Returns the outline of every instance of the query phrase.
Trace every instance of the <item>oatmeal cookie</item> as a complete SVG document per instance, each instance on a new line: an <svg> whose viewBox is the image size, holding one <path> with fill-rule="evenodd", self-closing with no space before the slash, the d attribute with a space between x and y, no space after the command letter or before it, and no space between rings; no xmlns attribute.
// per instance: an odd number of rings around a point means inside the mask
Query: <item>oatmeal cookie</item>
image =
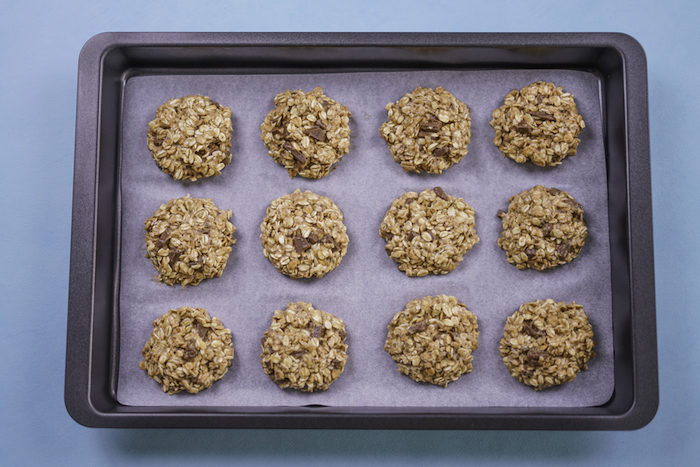
<svg viewBox="0 0 700 467"><path fill-rule="evenodd" d="M302 192L298 189L291 194L275 199L267 209L266 216L261 224L261 238L264 256L282 273L293 279L301 278L322 277L337 267L346 253L349 240L343 220L343 214L336 204L328 198L308 191Z"/></svg>
<svg viewBox="0 0 700 467"><path fill-rule="evenodd" d="M274 313L271 325L261 340L262 353L261 362L264 372L282 388L292 388L307 392L324 391L342 374L348 357L347 350L345 326L342 320L329 313L314 309L311 303L301 302L289 303L286 310L278 310Z"/></svg>
<svg viewBox="0 0 700 467"><path fill-rule="evenodd" d="M287 169L291 177L298 175L307 178L318 179L327 175L334 164L338 162L343 155L348 154L350 145L350 136L349 119L351 114L346 106L342 105L325 95L320 87L316 87L312 92L307 93L301 90L281 93L274 98L275 108L268 114L260 128L263 142L272 158Z"/></svg>
<svg viewBox="0 0 700 467"><path fill-rule="evenodd" d="M153 216L145 221L146 240L146 257L150 258L158 273L158 280L172 286L176 283L181 283L183 287L187 285L196 285L205 279L221 276L225 267L234 243L233 234L237 229L228 220L232 215L231 211L221 210L209 199L190 198L189 195L182 198L172 199L166 204L160 206Z"/></svg>
<svg viewBox="0 0 700 467"><path fill-rule="evenodd" d="M405 193L395 200L384 217L378 233L386 242L385 249L387 253L398 265L398 269L410 276L424 276L428 274L445 274L453 270L463 259L463 255L479 241L479 237L476 233L474 210L462 199L446 194L440 186L433 189L427 189L419 194L412 192Z"/></svg>
<svg viewBox="0 0 700 467"><path fill-rule="evenodd" d="M583 207L568 193L555 188L549 188L539 185L510 198L508 212L499 211L498 215L502 220L502 232L497 245L506 251L508 262L520 269L532 268L540 271L568 263L579 256L588 234L583 214Z"/></svg>
<svg viewBox="0 0 700 467"><path fill-rule="evenodd" d="M212 101L209 97L200 95L190 95L177 99L173 99L160 106L157 110L155 119L148 124L147 144L153 158L162 171L173 176L175 180L186 179L194 181L200 178L219 175L232 159L230 153L232 129L231 109Z"/></svg>
<svg viewBox="0 0 700 467"><path fill-rule="evenodd" d="M182 307L171 310L153 322L153 330L142 352L144 360L139 363L140 368L147 371L149 377L160 384L163 391L172 394L184 391L196 393L209 387L225 375L232 363L234 352L231 336L231 331L223 326L217 317L211 318L205 308Z"/></svg>
<svg viewBox="0 0 700 467"><path fill-rule="evenodd" d="M580 141L578 137L585 126L584 120L577 111L573 95L563 91L562 87L557 87L552 83L538 81L519 90L514 90L507 94L502 106L493 111L490 123L495 131L494 143L505 156L519 163L530 161L539 166L558 166L566 156L575 156Z"/></svg>
<svg viewBox="0 0 700 467"><path fill-rule="evenodd" d="M477 317L453 296L439 295L414 300L408 303L405 310L395 314L388 326L388 335L384 348L398 364L398 371L419 382L426 382L445 387L451 382L456 381L461 375L472 372L473 351L478 348L478 332Z"/></svg>
<svg viewBox="0 0 700 467"><path fill-rule="evenodd" d="M573 302L569 305L564 302L555 303L551 298L523 304L517 311L507 318L499 348L500 354L510 374L520 382L538 391L573 380L580 371L588 369L587 362L595 356L593 333L592 327L582 306Z"/></svg>
<svg viewBox="0 0 700 467"><path fill-rule="evenodd" d="M424 172L438 174L460 161L468 153L467 148L471 135L470 109L449 92L440 87L435 89L418 87L413 92L405 94L398 102L387 104L388 121L382 124L379 130L381 135L387 143L392 157L407 172Z"/></svg>

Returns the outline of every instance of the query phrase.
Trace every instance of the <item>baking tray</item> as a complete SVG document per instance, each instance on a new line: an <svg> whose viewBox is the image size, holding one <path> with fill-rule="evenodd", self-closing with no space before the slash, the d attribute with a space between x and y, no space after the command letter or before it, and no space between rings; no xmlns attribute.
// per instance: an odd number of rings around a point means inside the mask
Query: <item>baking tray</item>
<svg viewBox="0 0 700 467"><path fill-rule="evenodd" d="M144 33L106 33L90 39L80 55L79 72L65 398L69 413L82 425L101 427L351 428L412 429L636 429L651 421L658 406L658 389L651 220L646 64L643 49L633 38L622 34L363 34ZM165 405L126 405L119 402L120 312L122 200L119 186L123 159L124 95L128 81L137 77L200 75L205 76L346 73L432 72L502 70L567 70L587 73L597 78L607 179L614 385L611 398L601 405L581 407L509 406L447 407L308 405L301 406Z"/></svg>

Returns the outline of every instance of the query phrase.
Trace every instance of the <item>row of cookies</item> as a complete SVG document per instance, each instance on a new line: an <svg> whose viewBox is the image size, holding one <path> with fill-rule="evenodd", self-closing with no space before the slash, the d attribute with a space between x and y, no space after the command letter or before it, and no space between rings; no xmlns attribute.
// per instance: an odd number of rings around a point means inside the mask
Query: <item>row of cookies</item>
<svg viewBox="0 0 700 467"><path fill-rule="evenodd" d="M448 194L440 187L419 192L408 192L393 201L379 227L379 235L386 242L385 250L401 271L410 276L449 273L462 261L463 257L480 239L476 232L474 209L462 199ZM205 279L222 275L234 242L233 233L237 230L229 220L233 213L218 208L210 199L191 198L186 196L161 205L153 216L145 221L146 256L150 258L158 273L159 281L169 284L196 285ZM337 267L347 251L349 240L342 210L327 197L298 189L272 201L260 226L263 254L280 272L294 279L322 277ZM500 211L502 231L497 244L505 250L508 262L520 269L544 270L568 263L579 256L588 234L581 205L567 192L539 185L510 198L507 211Z"/></svg>
<svg viewBox="0 0 700 467"><path fill-rule="evenodd" d="M262 140L270 156L288 170L290 177L299 176L315 179L325 177L336 163L350 151L349 108L326 96L318 86L311 93L300 90L278 93L274 99L275 108L268 113L260 127ZM419 87L386 106L388 118L379 129L392 157L407 172L422 172L438 174L456 164L466 155L471 136L471 120L469 107L445 89ZM551 83L538 81L518 90L514 90L505 96L503 105L493 111L490 124L495 130L494 142L504 155L519 163L530 161L539 166L557 166L565 157L575 155L580 141L578 137L585 125L571 94ZM178 179L196 179L218 175L231 162L232 110L202 95L190 95L170 100L157 108L156 118L148 124L147 145L153 158L162 171Z"/></svg>
<svg viewBox="0 0 700 467"><path fill-rule="evenodd" d="M498 351L511 376L537 391L572 381L595 354L593 330L582 306L573 302L569 304L548 299L526 303L507 318ZM413 300L390 320L384 349L398 365L398 371L414 380L444 387L473 370L473 353L479 346L477 317L453 296L439 295ZM325 391L343 372L348 358L345 325L340 317L314 308L311 303L295 302L274 313L270 326L261 339L261 363L264 373L282 388L290 388L308 392ZM153 322L153 330L142 351L143 359L138 365L169 394L185 391L196 394L224 377L232 363L234 355L230 329L224 327L217 317L210 317L206 309L182 307L169 311Z"/></svg>

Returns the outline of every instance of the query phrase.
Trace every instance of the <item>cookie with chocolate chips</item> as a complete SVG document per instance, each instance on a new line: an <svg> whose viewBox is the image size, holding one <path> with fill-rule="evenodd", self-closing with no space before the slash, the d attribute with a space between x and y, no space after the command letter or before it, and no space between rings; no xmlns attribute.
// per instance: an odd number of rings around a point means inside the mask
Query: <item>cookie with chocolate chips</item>
<svg viewBox="0 0 700 467"><path fill-rule="evenodd" d="M285 310L278 310L274 313L270 327L261 340L261 363L265 374L282 388L290 388L308 392L325 391L343 372L348 358L345 326L342 320L330 313L314 309L312 303L301 302L289 303Z"/></svg>
<svg viewBox="0 0 700 467"><path fill-rule="evenodd" d="M209 199L192 198L188 195L182 198L172 199L158 208L154 215L145 221L146 256L150 259L158 273L157 280L172 286L179 282L182 286L199 284L203 280L221 276L226 266L233 244L237 241L232 237L237 228L229 221L232 214L231 210L221 210Z"/></svg>
<svg viewBox="0 0 700 467"><path fill-rule="evenodd" d="M463 199L447 194L440 186L433 189L426 189L419 194L414 192L405 193L393 201L380 226L379 235L386 241L385 250L392 260L397 263L399 270L410 276L424 276L428 274L448 274L462 261L463 257L479 240L475 227L475 212Z"/></svg>
<svg viewBox="0 0 700 467"><path fill-rule="evenodd" d="M578 137L585 126L584 120L577 110L573 95L556 86L552 83L538 81L518 90L514 90L507 94L501 107L493 111L490 123L495 131L494 143L505 156L519 163L529 161L539 166L555 166L561 164L565 157L575 155L580 141Z"/></svg>
<svg viewBox="0 0 700 467"><path fill-rule="evenodd" d="M171 175L175 180L186 179L194 181L200 178L219 175L232 159L230 154L232 130L231 109L221 105L202 95L191 95L171 100L159 106L156 112L156 118L148 124L147 143L152 157L162 171Z"/></svg>
<svg viewBox="0 0 700 467"><path fill-rule="evenodd" d="M144 360L139 363L139 367L147 372L149 377L159 383L163 391L169 394L173 394L183 391L195 394L204 389L211 387L214 382L220 380L227 372L232 363L234 355L230 329L225 328L217 317L211 317L205 308L181 307L169 311L154 321L152 332L142 351Z"/></svg>
<svg viewBox="0 0 700 467"><path fill-rule="evenodd" d="M327 175L342 156L348 154L350 145L350 136L349 119L351 115L347 107L326 96L320 87L316 87L311 93L300 90L282 92L274 98L275 108L269 112L261 126L261 137L271 157L288 170L290 177L298 175L307 178L318 179Z"/></svg>
<svg viewBox="0 0 700 467"><path fill-rule="evenodd" d="M593 330L583 306L576 303L555 302L551 298L523 304L517 311L507 318L499 348L500 355L510 374L520 382L538 391L574 380L581 371L588 369L587 362L596 355L593 350L595 346Z"/></svg>
<svg viewBox="0 0 700 467"><path fill-rule="evenodd" d="M267 209L265 218L261 224L261 239L264 255L280 272L294 279L301 278L320 278L337 267L346 253L349 241L343 221L344 217L339 207L329 198L308 191L302 192L298 189L292 193L275 199Z"/></svg>
<svg viewBox="0 0 700 467"><path fill-rule="evenodd" d="M453 296L439 295L426 297L410 301L404 310L395 314L388 326L388 334L384 349L398 365L398 371L419 382L425 382L445 387L463 375L472 371L473 351L478 348L478 330L477 317Z"/></svg>
<svg viewBox="0 0 700 467"><path fill-rule="evenodd" d="M579 256L588 236L583 207L568 193L555 188L549 188L539 185L510 198L507 211L499 211L498 215L502 220L502 232L497 245L505 250L508 262L522 270L529 268L540 270L550 269L570 262Z"/></svg>
<svg viewBox="0 0 700 467"><path fill-rule="evenodd" d="M399 101L387 104L388 119L379 129L380 134L387 144L392 157L407 172L424 172L438 174L460 161L466 154L471 135L471 121L469 108L448 91L440 87L434 89L419 87L413 91L404 95Z"/></svg>

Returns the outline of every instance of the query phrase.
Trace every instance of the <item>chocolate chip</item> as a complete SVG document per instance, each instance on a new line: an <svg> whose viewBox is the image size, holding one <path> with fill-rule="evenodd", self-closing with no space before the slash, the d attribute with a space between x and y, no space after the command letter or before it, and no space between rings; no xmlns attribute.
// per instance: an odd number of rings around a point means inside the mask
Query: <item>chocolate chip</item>
<svg viewBox="0 0 700 467"><path fill-rule="evenodd" d="M425 321L421 321L409 327L407 332L410 334L416 334L414 333L425 331L428 327L428 323Z"/></svg>
<svg viewBox="0 0 700 467"><path fill-rule="evenodd" d="M526 249L525 252L529 259L535 256L536 256L537 252L535 248L531 247L530 247Z"/></svg>
<svg viewBox="0 0 700 467"><path fill-rule="evenodd" d="M183 357L184 360L188 361L192 361L199 353L199 352L196 346L196 340L191 338L188 342L187 346L185 347L185 351Z"/></svg>
<svg viewBox="0 0 700 467"><path fill-rule="evenodd" d="M170 228L167 228L159 237L157 241L155 243L155 248L156 252L164 246L170 236L171 230Z"/></svg>
<svg viewBox="0 0 700 467"><path fill-rule="evenodd" d="M432 115L430 116L434 118L429 121L424 122L419 125L419 130L418 137L425 137L432 136L432 134L439 132L443 125L444 124Z"/></svg>
<svg viewBox="0 0 700 467"><path fill-rule="evenodd" d="M331 251L334 252L340 251L340 247L337 243L335 239L329 234L327 234L322 238L321 242L326 243L330 243L334 246L331 247Z"/></svg>
<svg viewBox="0 0 700 467"><path fill-rule="evenodd" d="M559 258L565 258L569 252L571 246L567 243L562 243L557 247L556 251Z"/></svg>
<svg viewBox="0 0 700 467"><path fill-rule="evenodd" d="M209 329L198 322L196 326L196 330L201 339L205 338L207 334Z"/></svg>
<svg viewBox="0 0 700 467"><path fill-rule="evenodd" d="M337 359L333 359L331 362L331 366L332 366L337 369L342 367L342 361Z"/></svg>
<svg viewBox="0 0 700 467"><path fill-rule="evenodd" d="M564 201L570 206L571 206L573 211L579 211L580 215L580 211L582 211L582 205L573 199L572 198L568 198Z"/></svg>
<svg viewBox="0 0 700 467"><path fill-rule="evenodd" d="M312 329L311 336L315 338L317 338L323 336L325 329L323 326L314 325Z"/></svg>
<svg viewBox="0 0 700 467"><path fill-rule="evenodd" d="M160 138L154 137L153 142L155 146L161 146L163 142Z"/></svg>
<svg viewBox="0 0 700 467"><path fill-rule="evenodd" d="M503 218L506 214L506 211L502 210L498 210L497 215L497 217Z"/></svg>
<svg viewBox="0 0 700 467"><path fill-rule="evenodd" d="M531 348L528 351L526 355L528 362L531 366L539 365L539 361L540 357L546 359L549 355L546 350L539 350Z"/></svg>
<svg viewBox="0 0 700 467"><path fill-rule="evenodd" d="M406 237L408 242L410 242L416 237L420 235L417 232L413 231L409 231L409 232Z"/></svg>
<svg viewBox="0 0 700 467"><path fill-rule="evenodd" d="M394 236L395 235L387 231L382 230L381 232L380 230L380 237L387 241L390 241Z"/></svg>
<svg viewBox="0 0 700 467"><path fill-rule="evenodd" d="M532 337L539 337L543 335L544 333L537 328L532 321L528 320L527 320L523 322L523 332L526 334L530 335Z"/></svg>
<svg viewBox="0 0 700 467"><path fill-rule="evenodd" d="M288 135L286 125L284 122L277 126L272 128L271 133L275 134L279 134L280 138L281 139L285 139Z"/></svg>
<svg viewBox="0 0 700 467"><path fill-rule="evenodd" d="M302 166L305 165L305 164L307 160L305 156L300 152L294 149L293 145L288 141L285 141L285 142L282 147L286 150L292 154L293 158L299 162Z"/></svg>
<svg viewBox="0 0 700 467"><path fill-rule="evenodd" d="M516 131L525 134L530 134L532 130L524 120L521 120L514 128Z"/></svg>
<svg viewBox="0 0 700 467"><path fill-rule="evenodd" d="M414 198L407 198L404 203L404 205L408 205L417 200Z"/></svg>
<svg viewBox="0 0 700 467"><path fill-rule="evenodd" d="M301 253L306 250L310 248L311 248L311 243L308 242L305 238L301 236L298 236L293 239L293 243L296 251L297 253Z"/></svg>
<svg viewBox="0 0 700 467"><path fill-rule="evenodd" d="M556 188L548 188L547 190L549 194L556 196L557 195L561 193L562 193L562 191Z"/></svg>
<svg viewBox="0 0 700 467"><path fill-rule="evenodd" d="M329 101L323 100L325 101L321 101L321 106L322 106L324 110L326 110L330 107L331 103Z"/></svg>
<svg viewBox="0 0 700 467"><path fill-rule="evenodd" d="M169 263L171 267L180 260L181 255L181 251L175 248L174 248L170 250L169 255Z"/></svg>
<svg viewBox="0 0 700 467"><path fill-rule="evenodd" d="M441 187L437 186L439 187L435 187L433 190L437 196L445 200L448 200L449 202L449 198L448 196Z"/></svg>
<svg viewBox="0 0 700 467"><path fill-rule="evenodd" d="M318 126L314 126L305 130L304 131L305 134L317 140L318 141L323 141L325 138L326 133L325 129L322 128Z"/></svg>
<svg viewBox="0 0 700 467"><path fill-rule="evenodd" d="M314 244L318 242L321 238L315 231L313 231L308 235L307 239L310 244Z"/></svg>
<svg viewBox="0 0 700 467"><path fill-rule="evenodd" d="M451 148L452 147L447 146L445 147L439 147L435 149L432 153L433 156L438 157L442 157L449 153Z"/></svg>
<svg viewBox="0 0 700 467"><path fill-rule="evenodd" d="M545 120L552 121L556 121L555 117L551 115L541 111L534 111L536 112L528 111L530 112L526 112L534 117L536 117Z"/></svg>
<svg viewBox="0 0 700 467"><path fill-rule="evenodd" d="M342 341L343 340L346 338L346 332L342 329L341 328L338 332L339 335Z"/></svg>
<svg viewBox="0 0 700 467"><path fill-rule="evenodd" d="M299 350L298 350L290 354L293 357L298 359L306 353L307 353L307 351L303 349Z"/></svg>
<svg viewBox="0 0 700 467"><path fill-rule="evenodd" d="M546 223L541 227L543 237L549 236L549 235L553 229L554 225L553 223Z"/></svg>
<svg viewBox="0 0 700 467"><path fill-rule="evenodd" d="M543 101L544 96L540 94L537 94L536 96L536 100L538 104L541 104Z"/></svg>

